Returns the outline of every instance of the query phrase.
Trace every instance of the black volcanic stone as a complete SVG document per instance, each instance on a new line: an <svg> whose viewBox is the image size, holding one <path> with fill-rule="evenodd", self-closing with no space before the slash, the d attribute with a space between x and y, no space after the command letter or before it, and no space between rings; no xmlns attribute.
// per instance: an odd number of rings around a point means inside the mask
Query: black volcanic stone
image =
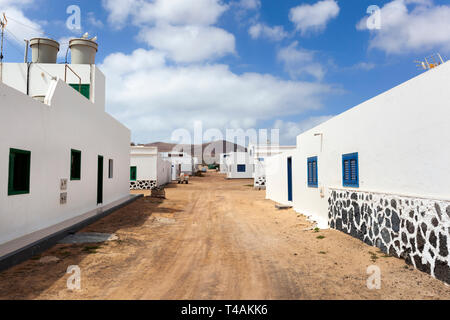
<svg viewBox="0 0 450 320"><path fill-rule="evenodd" d="M429 275L431 272L430 264L427 261L427 264L422 264L422 258L418 255L414 255L413 259L418 270L428 273Z"/></svg>
<svg viewBox="0 0 450 320"><path fill-rule="evenodd" d="M446 257L448 255L447 238L446 236L440 233L439 236L439 253L442 257Z"/></svg>
<svg viewBox="0 0 450 320"><path fill-rule="evenodd" d="M346 210L342 210L342 221L344 225L345 223L345 226L348 222L348 214Z"/></svg>
<svg viewBox="0 0 450 320"><path fill-rule="evenodd" d="M423 233L423 235L426 235L427 230L427 226L426 223L422 223L421 225L421 229Z"/></svg>
<svg viewBox="0 0 450 320"><path fill-rule="evenodd" d="M388 200L385 200L384 202L384 206L387 207L389 205Z"/></svg>
<svg viewBox="0 0 450 320"><path fill-rule="evenodd" d="M385 225L387 228L391 228L391 224L389 219L387 217L385 220Z"/></svg>
<svg viewBox="0 0 450 320"><path fill-rule="evenodd" d="M412 250L413 253L414 251L415 253L416 249L415 239L413 238L410 239L410 243Z"/></svg>
<svg viewBox="0 0 450 320"><path fill-rule="evenodd" d="M342 231L342 221L339 217L336 221L336 229L340 231Z"/></svg>
<svg viewBox="0 0 450 320"><path fill-rule="evenodd" d="M373 246L373 242L369 237L365 237L364 242L370 246Z"/></svg>
<svg viewBox="0 0 450 320"><path fill-rule="evenodd" d="M352 193L351 198L353 200L358 200L358 197L356 193Z"/></svg>
<svg viewBox="0 0 450 320"><path fill-rule="evenodd" d="M426 242L425 240L422 236L420 232L418 232L416 236L416 239L417 247L420 253L422 253Z"/></svg>
<svg viewBox="0 0 450 320"><path fill-rule="evenodd" d="M409 213L409 217L412 218L414 217L415 213L412 209Z"/></svg>
<svg viewBox="0 0 450 320"><path fill-rule="evenodd" d="M388 230L385 228L384 227L381 231L381 235L383 239L385 244L387 244L391 241L391 237Z"/></svg>
<svg viewBox="0 0 450 320"><path fill-rule="evenodd" d="M390 217L391 211L389 208L386 208L385 211L385 215L389 217Z"/></svg>
<svg viewBox="0 0 450 320"><path fill-rule="evenodd" d="M435 206L435 210L440 220L442 220L442 215L440 207L438 203L436 201Z"/></svg>
<svg viewBox="0 0 450 320"><path fill-rule="evenodd" d="M351 201L349 200L346 201L346 206L347 208L350 207Z"/></svg>
<svg viewBox="0 0 450 320"><path fill-rule="evenodd" d="M434 273L436 278L447 283L448 284L450 284L450 267L447 263L437 259L435 262L435 266Z"/></svg>
<svg viewBox="0 0 450 320"><path fill-rule="evenodd" d="M447 205L446 212L448 216L449 218L450 216L450 204L448 207Z"/></svg>
<svg viewBox="0 0 450 320"><path fill-rule="evenodd" d="M435 249L437 246L437 238L433 230L432 232L431 230L429 238L429 242Z"/></svg>
<svg viewBox="0 0 450 320"><path fill-rule="evenodd" d="M437 217L433 217L431 221L432 225L435 227L437 227L439 225L439 221L435 218Z"/></svg>
<svg viewBox="0 0 450 320"><path fill-rule="evenodd" d="M400 250L401 244L399 240L395 240L394 243L395 248L399 250Z"/></svg>
<svg viewBox="0 0 450 320"><path fill-rule="evenodd" d="M354 225L354 219L353 212L353 208L350 208L350 209L348 213L348 219L350 224L353 225Z"/></svg>
<svg viewBox="0 0 450 320"><path fill-rule="evenodd" d="M395 199L393 199L392 198L391 203L392 208L396 209L397 208L397 204Z"/></svg>
<svg viewBox="0 0 450 320"><path fill-rule="evenodd" d="M401 237L403 243L406 244L408 243L408 238L406 233L402 232Z"/></svg>
<svg viewBox="0 0 450 320"><path fill-rule="evenodd" d="M435 256L434 252L430 249L429 248L429 253L432 258L436 257Z"/></svg>
<svg viewBox="0 0 450 320"><path fill-rule="evenodd" d="M330 222L330 228L334 229L335 227L335 222L336 221L332 220Z"/></svg>
<svg viewBox="0 0 450 320"><path fill-rule="evenodd" d="M355 202L353 202L354 213L354 217L357 225L361 224L360 223L361 218L360 213L360 209L359 205Z"/></svg>
<svg viewBox="0 0 450 320"><path fill-rule="evenodd" d="M350 231L350 235L355 238L359 238L359 235L357 230L354 226L353 224L352 227Z"/></svg>
<svg viewBox="0 0 450 320"><path fill-rule="evenodd" d="M369 238L372 239L373 237L373 232L371 228L370 227L368 234Z"/></svg>
<svg viewBox="0 0 450 320"><path fill-rule="evenodd" d="M362 234L365 235L367 234L367 227L365 223L363 222L360 229Z"/></svg>
<svg viewBox="0 0 450 320"><path fill-rule="evenodd" d="M412 234L416 231L415 230L414 224L409 221L406 221L406 227L409 233Z"/></svg>
<svg viewBox="0 0 450 320"><path fill-rule="evenodd" d="M381 226L382 225L384 220L384 216L381 214L379 214L378 217L378 222Z"/></svg>
<svg viewBox="0 0 450 320"><path fill-rule="evenodd" d="M333 191L332 194L333 199L336 200L336 191Z"/></svg>
<svg viewBox="0 0 450 320"><path fill-rule="evenodd" d="M394 247L394 246L391 245L389 248L388 252L390 256L397 257L398 257L398 255Z"/></svg>
<svg viewBox="0 0 450 320"><path fill-rule="evenodd" d="M400 219L396 211L392 211L391 224L392 222L392 228L395 232L399 232L400 226Z"/></svg>
<svg viewBox="0 0 450 320"><path fill-rule="evenodd" d="M379 227L377 223L375 221L373 227L374 232L374 236L378 236L379 232Z"/></svg>

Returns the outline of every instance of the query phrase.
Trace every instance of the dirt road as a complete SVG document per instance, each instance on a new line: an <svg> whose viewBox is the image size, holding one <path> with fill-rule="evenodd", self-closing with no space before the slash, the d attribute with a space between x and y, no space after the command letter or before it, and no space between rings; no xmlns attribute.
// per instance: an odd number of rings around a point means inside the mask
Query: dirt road
<svg viewBox="0 0 450 320"><path fill-rule="evenodd" d="M82 231L89 232L116 233L120 240L97 245L59 245L33 259L0 274L0 299L450 299L450 287L424 273L408 267L404 261L384 255L374 248L335 230L315 232L305 218L292 210L280 211L275 209L273 201L265 200L265 192L252 190L250 180L225 180L223 176L209 172L206 177L192 178L190 185L171 185L166 189L167 200L143 198ZM65 285L69 276L66 272L69 265L78 265L81 271L81 291L69 291ZM381 267L382 285L381 290L369 290L366 285L368 268L371 264ZM39 257L58 257L58 262L40 263Z"/></svg>

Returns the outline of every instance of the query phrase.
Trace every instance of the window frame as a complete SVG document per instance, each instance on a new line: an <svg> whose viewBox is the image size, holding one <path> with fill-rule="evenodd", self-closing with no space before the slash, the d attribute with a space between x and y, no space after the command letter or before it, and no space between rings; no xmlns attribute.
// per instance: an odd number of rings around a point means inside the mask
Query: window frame
<svg viewBox="0 0 450 320"><path fill-rule="evenodd" d="M22 195L30 193L31 173L31 151L24 150L12 148L10 148L9 158L8 175L8 196ZM12 154L18 154L27 155L28 157L26 167L27 165L26 189L22 190L14 190L14 173L15 163L12 159Z"/></svg>
<svg viewBox="0 0 450 320"><path fill-rule="evenodd" d="M133 182L137 181L137 166L130 166L130 181L134 181ZM135 176L133 180L132 176L132 170L134 167L134 174Z"/></svg>
<svg viewBox="0 0 450 320"><path fill-rule="evenodd" d="M237 173L245 173L247 170L247 168L245 164L238 164L237 167ZM242 168L243 166L244 170L242 172Z"/></svg>
<svg viewBox="0 0 450 320"><path fill-rule="evenodd" d="M314 156L312 157L307 158L307 184L309 188L318 188L318 180L319 182L318 175L318 156ZM314 176L315 175L316 180L314 183ZM313 164L315 164L315 171L313 165ZM310 169L310 164L312 164L312 166Z"/></svg>
<svg viewBox="0 0 450 320"><path fill-rule="evenodd" d="M108 164L108 179L113 179L114 177L114 161L113 159L109 159Z"/></svg>
<svg viewBox="0 0 450 320"><path fill-rule="evenodd" d="M344 187L353 188L359 188L360 184L359 182L360 178L359 167L359 156L358 152L354 153L351 153L342 155L342 177L343 185ZM350 161L349 167L350 165L349 172L350 178L346 180L345 173L346 161ZM356 161L355 172L356 179L352 179L353 174L352 173L351 166L351 162L352 160Z"/></svg>
<svg viewBox="0 0 450 320"><path fill-rule="evenodd" d="M70 158L70 180L73 181L81 181L82 162L82 151L74 149L71 149ZM73 175L75 174L74 173L72 169L73 164L72 159L73 161L73 156L74 154L78 154L79 156L79 168L78 177Z"/></svg>

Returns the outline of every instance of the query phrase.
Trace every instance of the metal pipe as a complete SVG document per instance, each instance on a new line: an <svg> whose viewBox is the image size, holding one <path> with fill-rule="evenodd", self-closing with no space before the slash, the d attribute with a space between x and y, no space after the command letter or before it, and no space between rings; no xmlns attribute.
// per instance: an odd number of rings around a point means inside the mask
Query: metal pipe
<svg viewBox="0 0 450 320"><path fill-rule="evenodd" d="M28 54L29 44L29 40L24 40L26 44L25 50L24 63L28 63Z"/></svg>

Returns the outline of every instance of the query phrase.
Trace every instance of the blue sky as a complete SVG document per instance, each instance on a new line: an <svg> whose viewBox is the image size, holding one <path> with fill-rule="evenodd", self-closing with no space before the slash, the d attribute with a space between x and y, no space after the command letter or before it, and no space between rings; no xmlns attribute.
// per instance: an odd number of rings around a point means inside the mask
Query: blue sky
<svg viewBox="0 0 450 320"><path fill-rule="evenodd" d="M205 129L216 128L222 131L226 128L280 128L281 142L285 144L295 144L295 135L421 73L413 62L438 51L446 58L450 50L450 6L447 1L429 0L391 0L385 1L363 0L282 0L235 0L231 1L209 0L108 0L101 1L30 0L0 0L0 10L5 11L10 18L5 49L5 61L17 62L22 60L23 45L16 40L45 34L63 43L86 32L97 36L100 47L96 61L107 77L107 111L131 128L134 142L170 141L172 132L179 128L191 129L195 121L201 120ZM75 4L81 8L81 30L70 30L66 27L67 7ZM367 30L367 9L372 4L381 8L381 30ZM64 47L58 61L64 61Z"/></svg>

